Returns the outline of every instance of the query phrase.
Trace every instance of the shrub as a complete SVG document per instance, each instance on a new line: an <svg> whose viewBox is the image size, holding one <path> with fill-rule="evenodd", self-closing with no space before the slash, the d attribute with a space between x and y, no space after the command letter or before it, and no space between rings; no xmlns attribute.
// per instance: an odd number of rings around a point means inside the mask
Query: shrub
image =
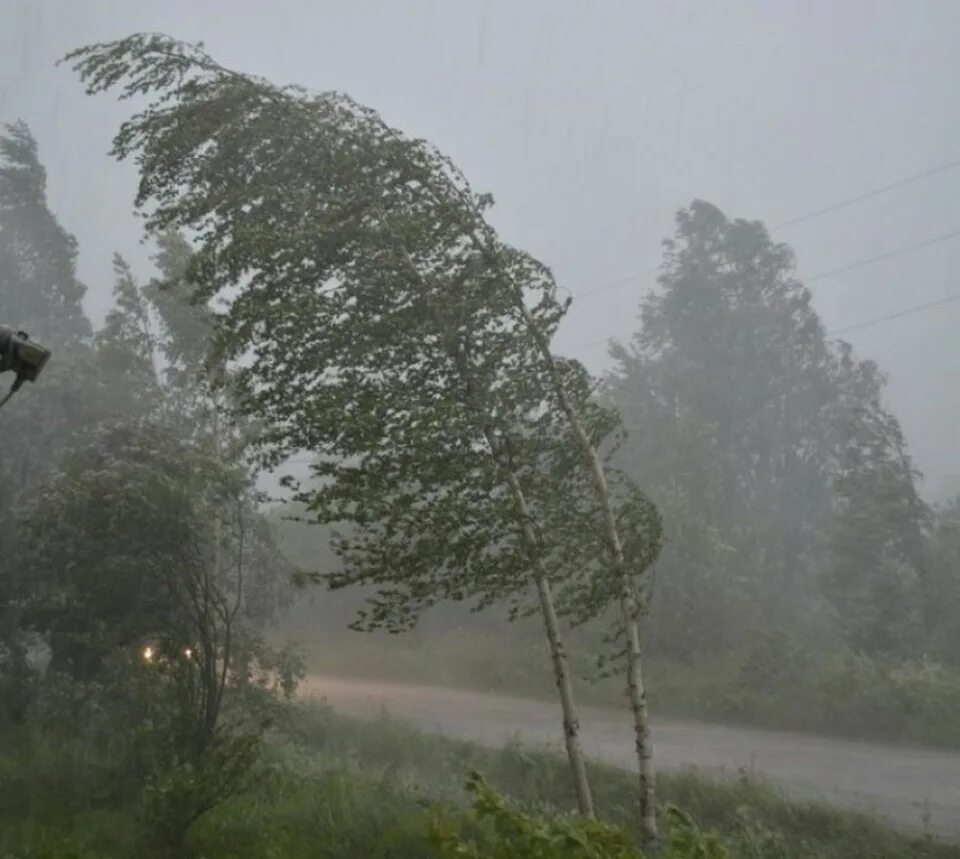
<svg viewBox="0 0 960 859"><path fill-rule="evenodd" d="M473 811L479 824L488 823L487 827L476 827L470 815L455 818L438 816L432 823L432 841L444 859L642 859L642 855L624 830L606 823L571 817L543 818L525 814L513 808L477 774L472 773L466 787L474 796Z"/></svg>

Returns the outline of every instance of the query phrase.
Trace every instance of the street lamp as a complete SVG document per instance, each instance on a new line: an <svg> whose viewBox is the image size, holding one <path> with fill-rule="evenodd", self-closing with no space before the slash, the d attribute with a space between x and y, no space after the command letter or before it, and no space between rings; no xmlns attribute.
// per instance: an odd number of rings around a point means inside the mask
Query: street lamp
<svg viewBox="0 0 960 859"><path fill-rule="evenodd" d="M0 399L0 406L4 405L22 385L24 381L35 381L51 357L51 352L40 344L30 340L27 332L19 331L0 325L0 372L13 371L16 377L10 391Z"/></svg>

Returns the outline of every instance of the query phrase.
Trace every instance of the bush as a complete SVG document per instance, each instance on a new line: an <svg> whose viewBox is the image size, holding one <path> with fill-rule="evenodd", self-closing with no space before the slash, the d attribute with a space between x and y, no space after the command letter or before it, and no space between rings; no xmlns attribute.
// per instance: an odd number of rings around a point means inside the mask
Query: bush
<svg viewBox="0 0 960 859"><path fill-rule="evenodd" d="M433 843L443 859L642 859L642 855L626 832L610 824L571 817L543 818L525 814L513 808L477 774L472 773L466 788L474 795L473 810L478 822L491 824L486 830L480 829L475 836L464 835L464 831L477 830L470 815L462 815L458 818L437 816L432 823L431 834Z"/></svg>
<svg viewBox="0 0 960 859"><path fill-rule="evenodd" d="M251 769L257 758L260 745L260 737L256 735L222 736L205 749L201 757L195 760L177 760L165 770L150 777L143 791L141 819L149 838L171 848L180 847L190 826L201 817L247 788Z"/></svg>
<svg viewBox="0 0 960 859"><path fill-rule="evenodd" d="M565 845L560 856L590 856L581 843L594 850L633 850L622 855L636 859L635 776L612 767L590 766L591 780L603 824L590 824L568 813L575 803L565 760L557 754L513 745L499 751L428 735L394 720L358 721L319 707L293 708L294 735L272 732L264 737L262 753L240 782L245 789L225 798L189 825L179 845L171 846L187 821L219 791L215 760L153 778L148 794L92 798L86 794L85 760L108 772L109 756L96 757L82 738L31 729L16 736L0 734L0 858L7 859L335 859L354 856L369 859L448 859L459 846L483 858L500 856L494 817L527 833L533 844ZM664 859L718 859L728 854L739 859L846 859L853 856L911 859L945 859L958 855L954 846L906 836L867 816L785 799L781 794L755 779L714 781L694 772L663 774L659 781L665 842L649 854ZM463 775L472 770L484 772L500 798L482 816L478 809L462 810L472 796L464 790ZM447 820L447 843L437 843L434 823ZM690 817L671 809L671 804L684 809Z"/></svg>

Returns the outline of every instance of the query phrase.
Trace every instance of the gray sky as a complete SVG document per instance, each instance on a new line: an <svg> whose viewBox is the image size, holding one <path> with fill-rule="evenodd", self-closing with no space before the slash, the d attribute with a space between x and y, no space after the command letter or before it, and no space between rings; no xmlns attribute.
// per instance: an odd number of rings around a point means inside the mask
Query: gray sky
<svg viewBox="0 0 960 859"><path fill-rule="evenodd" d="M51 207L78 238L91 315L99 320L109 302L111 253L119 249L146 276L150 267L131 208L135 172L106 158L110 137L128 108L107 97L87 98L69 71L52 65L69 48L149 29L200 42L224 65L317 89L339 89L378 109L389 123L433 141L454 158L478 188L495 194L494 221L506 238L541 257L574 294L656 267L660 241L672 232L672 212L699 196L735 216L761 219L772 225L960 157L960 0L788 0L747 2L511 0L230 0L0 0L0 121L24 118L38 138L49 173ZM928 474L927 493L938 495L946 479L960 476L960 301L845 335L863 355L874 358L891 375L890 401L905 427L917 464ZM953 169L849 208L773 234L796 248L800 276L817 274L960 229L960 169ZM845 327L960 292L960 238L810 283L817 308L829 328ZM630 335L639 298L654 280L648 273L575 302L557 345L598 371L607 364L602 338Z"/></svg>

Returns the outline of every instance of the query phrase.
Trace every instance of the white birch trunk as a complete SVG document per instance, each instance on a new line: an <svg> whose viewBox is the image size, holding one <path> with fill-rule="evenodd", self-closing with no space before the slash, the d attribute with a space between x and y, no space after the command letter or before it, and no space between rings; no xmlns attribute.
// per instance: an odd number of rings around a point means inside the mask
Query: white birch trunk
<svg viewBox="0 0 960 859"><path fill-rule="evenodd" d="M538 578L537 585L543 619L550 649L556 683L561 703L564 740L580 813L589 818L594 818L593 801L579 734L580 729L567 658L560 632L549 583L545 578Z"/></svg>
<svg viewBox="0 0 960 859"><path fill-rule="evenodd" d="M579 811L584 817L595 818L593 802L579 734L579 723L568 663L550 586L548 572L540 551L539 542L531 524L532 518L523 488L495 432L489 415L484 407L482 395L478 396L469 360L459 342L452 346L451 355L455 360L469 402L480 418L484 437L492 455L505 476L516 507L525 548L532 567L561 704L564 739ZM411 276L422 282L418 268L404 248L402 252Z"/></svg>
<svg viewBox="0 0 960 859"><path fill-rule="evenodd" d="M491 429L485 429L485 436L493 454L505 472L521 521L521 530L534 572L542 616L550 650L556 683L561 703L564 739L579 810L583 816L594 818L594 807L579 734L579 724L567 657L554 604L547 571L539 551L539 545L531 524L531 516L522 487L508 463L503 463L498 442Z"/></svg>
<svg viewBox="0 0 960 859"><path fill-rule="evenodd" d="M642 832L645 839L651 841L657 839L655 781L645 689L643 684L639 626L639 607L635 596L633 578L627 567L604 468L597 451L589 437L578 412L570 402L548 342L526 305L521 290L515 289L518 308L530 333L535 341L548 370L555 396L571 427L590 470L602 515L604 533L620 588L620 606L627 643L627 692L632 713L639 782L639 801Z"/></svg>

